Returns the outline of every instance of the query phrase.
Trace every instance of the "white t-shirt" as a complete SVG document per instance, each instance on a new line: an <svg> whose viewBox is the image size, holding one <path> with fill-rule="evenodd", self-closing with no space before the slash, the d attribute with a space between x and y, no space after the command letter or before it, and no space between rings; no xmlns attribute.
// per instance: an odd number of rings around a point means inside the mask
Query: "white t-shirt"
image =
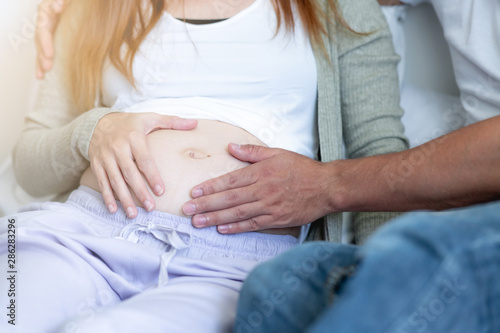
<svg viewBox="0 0 500 333"><path fill-rule="evenodd" d="M467 124L486 119L500 114L500 1L496 0L402 0L403 2L414 5L427 2L432 4L443 27L445 37L449 45L456 79L460 92L462 104L469 117Z"/></svg>
<svg viewBox="0 0 500 333"><path fill-rule="evenodd" d="M317 71L313 50L299 16L295 16L295 29L293 34L285 34L284 28L276 35L277 19L272 3L268 0L256 0L252 5L236 15L221 22L201 25L189 24L175 18L166 12L142 44L134 60L133 72L136 83L135 89L117 69L107 63L103 76L102 98L104 105L125 112L152 112L189 118L218 120L243 128L271 147L282 148L315 158L318 150L318 134L316 112L317 82ZM299 241L305 240L310 224L302 226Z"/></svg>
<svg viewBox="0 0 500 333"><path fill-rule="evenodd" d="M318 134L315 108L317 91L317 76L315 60L311 44L298 16L294 34L285 34L284 28L276 35L277 20L272 3L268 0L256 0L252 5L236 15L221 22L202 25L189 24L175 18L166 12L142 44L133 64L133 69L137 90L111 65L104 71L102 95L105 105L125 112L152 112L189 118L220 120L245 129L269 146L291 150L315 159L318 148Z"/></svg>

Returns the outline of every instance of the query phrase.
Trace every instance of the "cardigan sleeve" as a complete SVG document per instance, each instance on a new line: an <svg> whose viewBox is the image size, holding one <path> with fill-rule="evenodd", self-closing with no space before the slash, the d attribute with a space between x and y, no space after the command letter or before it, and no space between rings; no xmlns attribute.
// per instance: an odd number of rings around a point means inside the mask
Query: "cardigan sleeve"
<svg viewBox="0 0 500 333"><path fill-rule="evenodd" d="M85 169L89 166L88 157L88 147L95 127L100 119L105 115L114 111L108 108L95 108L79 115L71 100L68 87L65 83L64 66L65 57L60 46L56 54L54 67L40 84L38 91L34 108L28 112L25 121L25 126L13 152L13 162L14 170L17 181L26 192L33 196L59 195L74 189L78 186L80 177ZM61 41L57 40L55 45L60 45Z"/></svg>
<svg viewBox="0 0 500 333"><path fill-rule="evenodd" d="M358 158L401 151L408 148L408 142L404 134L404 128L401 122L403 111L399 105L399 88L396 68L399 58L394 52L390 33L378 3L373 0L346 1L342 11L345 19L355 31L368 34L357 37L351 32L339 29L338 35L339 72L343 135L347 158ZM382 213L353 213L355 243L361 244L382 224L400 214L394 213L380 212Z"/></svg>

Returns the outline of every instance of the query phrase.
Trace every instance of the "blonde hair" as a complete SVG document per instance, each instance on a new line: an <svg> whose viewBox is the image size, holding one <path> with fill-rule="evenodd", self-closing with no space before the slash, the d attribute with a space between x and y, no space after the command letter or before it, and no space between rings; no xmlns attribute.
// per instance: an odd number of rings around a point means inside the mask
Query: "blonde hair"
<svg viewBox="0 0 500 333"><path fill-rule="evenodd" d="M71 57L67 57L65 65L69 87L75 104L79 111L84 112L94 107L100 91L104 64L107 59L124 75L131 84L135 86L133 74L133 60L141 44L149 32L153 29L165 10L166 0L72 0L60 26L67 30L64 44L71 52ZM326 54L322 38L326 33L325 21L327 17L332 17L335 21L348 30L353 31L345 21L339 11L336 0L328 0L328 12L324 12L315 0L272 0L277 16L279 30L283 22L287 32L293 32L295 24L292 1L297 7L299 15L305 29L308 33L313 46L318 47Z"/></svg>

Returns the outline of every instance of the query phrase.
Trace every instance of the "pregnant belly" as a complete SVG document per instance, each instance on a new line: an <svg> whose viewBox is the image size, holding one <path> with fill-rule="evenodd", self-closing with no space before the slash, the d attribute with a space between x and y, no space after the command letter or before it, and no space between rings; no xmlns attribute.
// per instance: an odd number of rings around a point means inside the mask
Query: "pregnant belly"
<svg viewBox="0 0 500 333"><path fill-rule="evenodd" d="M161 176L165 184L165 193L161 196L157 196L150 190L155 201L157 210L176 215L185 216L182 211L182 205L191 199L190 193L193 187L205 181L244 167L249 163L240 161L230 155L227 149L228 143L266 145L255 137L241 128L214 120L199 120L197 128L191 131L158 130L148 135L147 139L149 147ZM99 191L97 179L89 167L83 174L80 183L93 189ZM273 229L263 230L267 233L288 234L297 237L300 231L300 226L295 228ZM136 200L136 205L141 206L140 202Z"/></svg>

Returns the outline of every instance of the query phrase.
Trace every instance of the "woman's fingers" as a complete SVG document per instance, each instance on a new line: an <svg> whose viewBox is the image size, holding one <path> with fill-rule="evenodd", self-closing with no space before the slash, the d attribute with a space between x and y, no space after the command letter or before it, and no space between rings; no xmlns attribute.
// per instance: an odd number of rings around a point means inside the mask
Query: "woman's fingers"
<svg viewBox="0 0 500 333"><path fill-rule="evenodd" d="M131 194L118 165L114 163L111 163L105 167L108 178L111 186L122 205L126 213L129 218L135 218L137 215L137 209L134 201Z"/></svg>
<svg viewBox="0 0 500 333"><path fill-rule="evenodd" d="M117 161L123 177L125 183L130 189L134 194L143 207L148 211L152 211L155 207L155 202L152 196L148 190L146 182L133 159L130 153L126 155L117 155ZM127 192L123 193L127 195L126 200L128 201L128 196L130 192L127 188ZM142 149L148 149L144 144ZM122 197L118 194L120 201L122 201Z"/></svg>
<svg viewBox="0 0 500 333"><path fill-rule="evenodd" d="M102 166L98 163L92 163L92 169L97 179L100 190L104 200L105 204L108 209L110 213L114 213L117 211L117 207L116 200L113 193L111 186L108 180L108 176L106 172Z"/></svg>
<svg viewBox="0 0 500 333"><path fill-rule="evenodd" d="M117 206L115 196L120 201L123 208L129 218L135 218L137 215L137 209L124 177L131 177L126 174L134 172L129 170L130 166L124 166L123 157L122 158L122 166L119 165L119 158L115 155L113 150L105 150L91 159L91 167L98 181L98 184L107 208L111 213L115 213L117 210ZM125 176L122 172L122 167L125 171ZM117 155L124 155L122 153Z"/></svg>
<svg viewBox="0 0 500 333"><path fill-rule="evenodd" d="M185 119L177 117L173 117L171 125L171 129L174 130L192 130L196 128L198 123L198 121L194 119Z"/></svg>
<svg viewBox="0 0 500 333"><path fill-rule="evenodd" d="M150 153L144 137L139 141L141 145L132 145L132 152L139 169L145 177L148 183L155 194L159 196L163 194L165 190L165 186L151 154ZM197 119L186 119L175 116L170 116L153 113L147 113L139 116L144 117L145 125L144 134L147 135L156 130L182 130L187 131L195 129L198 123Z"/></svg>
<svg viewBox="0 0 500 333"><path fill-rule="evenodd" d="M165 186L151 154L146 143L141 147L132 147L133 154L139 171L143 174L150 187L157 196L161 196L165 190Z"/></svg>
<svg viewBox="0 0 500 333"><path fill-rule="evenodd" d="M92 164L92 169L97 178L100 189L106 206L111 213L115 213L117 210L116 198L120 201L128 217L134 219L137 215L137 208L130 190L133 192L141 204L146 210L150 211L154 209L154 200L148 190L144 180L136 166L130 154L121 152L114 156L111 152L107 155L115 157L107 159L101 163L97 158Z"/></svg>
<svg viewBox="0 0 500 333"><path fill-rule="evenodd" d="M148 134L156 130L162 129L179 130L192 130L196 128L198 123L197 119L186 119L175 116L160 115L153 113L147 114L149 122L147 123L146 134Z"/></svg>
<svg viewBox="0 0 500 333"><path fill-rule="evenodd" d="M173 130L191 130L197 127L197 120L184 119L173 116L165 116L154 113L137 114L133 113L121 113L115 112L107 115L100 119L94 131L89 147L89 155L93 171L98 169L100 186L107 205L111 205L111 198L114 194L121 203L129 218L137 217L136 201L149 212L155 208L155 201L149 190L148 185L157 196L162 195L165 191L165 186L151 154L150 154L146 138L148 134L156 130L164 129ZM102 170L99 169L96 165L102 166Z"/></svg>

